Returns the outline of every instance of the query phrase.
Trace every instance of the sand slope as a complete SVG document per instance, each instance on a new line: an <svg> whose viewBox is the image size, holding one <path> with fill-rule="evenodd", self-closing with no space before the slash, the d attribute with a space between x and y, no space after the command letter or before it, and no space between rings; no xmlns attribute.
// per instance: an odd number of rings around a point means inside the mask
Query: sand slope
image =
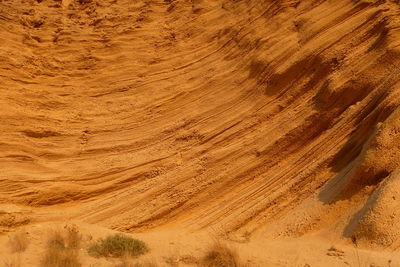
<svg viewBox="0 0 400 267"><path fill-rule="evenodd" d="M0 232L20 225L50 220L71 219L128 232L178 228L193 231L204 229L219 229L233 236L248 235L298 236L319 231L352 240L360 245L397 246L400 232L393 233L385 241L377 240L377 233L387 233L391 216L398 218L397 204L393 204L393 214L381 213L381 205L391 197L398 197L398 174L393 174L400 165L399 139L400 65L400 5L395 1L252 0L230 1L181 0L107 1L88 0L66 1L1 0L0 8ZM374 224L383 220L373 235ZM366 213L364 205L373 205Z"/></svg>

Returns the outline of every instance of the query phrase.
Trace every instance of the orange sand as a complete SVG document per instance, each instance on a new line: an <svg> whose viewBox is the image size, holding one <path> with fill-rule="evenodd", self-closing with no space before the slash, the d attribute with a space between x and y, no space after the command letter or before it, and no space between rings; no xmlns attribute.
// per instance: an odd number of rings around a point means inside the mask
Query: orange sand
<svg viewBox="0 0 400 267"><path fill-rule="evenodd" d="M400 245L400 141L400 4L393 0L214 0L103 0L0 0L0 235L0 244L6 244L7 234L24 229L37 239L28 250L24 266L36 266L35 249L43 247L39 238L48 225L73 222L94 235L114 230L138 235L155 247L151 256L160 259L170 253L168 246L200 255L211 236L218 236L239 247L244 256L252 260L251 266L385 266L400 266L396 250ZM343 245L342 252L326 253L331 245ZM12 256L5 250L0 253L0 259ZM86 255L86 267L91 259Z"/></svg>

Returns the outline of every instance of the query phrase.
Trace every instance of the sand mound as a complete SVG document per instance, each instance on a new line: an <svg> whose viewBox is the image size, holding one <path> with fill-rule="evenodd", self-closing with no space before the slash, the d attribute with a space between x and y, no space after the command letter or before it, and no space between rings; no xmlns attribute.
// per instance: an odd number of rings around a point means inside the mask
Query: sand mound
<svg viewBox="0 0 400 267"><path fill-rule="evenodd" d="M349 182L347 186L347 191L352 192L359 190L362 186L376 185L400 167L400 144L398 141L400 137L400 110L398 109L383 123L379 123L375 132L365 144L362 152L357 160L353 170L349 175Z"/></svg>
<svg viewBox="0 0 400 267"><path fill-rule="evenodd" d="M398 167L398 111L392 115L400 102L400 5L395 1L296 1L220 0L216 1L156 0L136 1L122 0L36 1L30 0L10 1L2 0L0 6L0 203L32 207L31 221L70 218L128 232L167 227L189 230L220 229L229 233L254 233L289 215L324 189L316 217L327 213L322 205L344 200L360 205L383 179ZM313 226L313 230L335 224L341 215L351 215L352 209L335 209L335 215ZM299 226L298 235L308 232ZM342 228L334 230L339 236L344 232Z"/></svg>
<svg viewBox="0 0 400 267"><path fill-rule="evenodd" d="M400 224L399 219L400 205L398 200L400 196L400 172L397 170L382 182L370 197L362 210L357 215L357 222L353 231L352 238L358 243L386 247L397 247L400 240Z"/></svg>

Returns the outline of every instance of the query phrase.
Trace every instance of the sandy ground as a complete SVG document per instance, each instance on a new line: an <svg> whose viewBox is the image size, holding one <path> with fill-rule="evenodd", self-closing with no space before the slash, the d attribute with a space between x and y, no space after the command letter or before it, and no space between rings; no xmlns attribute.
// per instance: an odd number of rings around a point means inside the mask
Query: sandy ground
<svg viewBox="0 0 400 267"><path fill-rule="evenodd" d="M212 238L221 238L240 248L240 252L256 266L400 266L396 261L400 244L400 141L400 18L399 1L347 0L281 0L190 0L78 0L0 0L0 242L6 243L9 234L22 229L29 232L34 240L24 258L28 266L35 266L43 233L51 224L75 222L84 234L102 235L109 231L118 231L140 236L154 248L152 255L162 264L172 249L199 256ZM0 257L12 257L4 248ZM328 252L333 245L340 252Z"/></svg>
<svg viewBox="0 0 400 267"><path fill-rule="evenodd" d="M158 230L147 233L130 234L132 237L141 239L147 243L151 250L148 254L130 260L131 263L154 263L158 266L195 266L193 258L201 259L209 248L214 244L215 240L219 240L228 246L239 254L241 261L251 266L293 266L297 267L322 266L400 266L400 254L394 251L380 251L358 248L350 244L318 234L300 238L275 239L267 238L255 238L245 241L235 241L221 238L215 230L199 233L189 233L175 229ZM15 233L0 238L0 244L4 249L0 253L0 258L5 265L12 263L19 262L21 266L37 266L45 253L47 237L51 231L63 231L69 227L77 227L83 238L83 248L78 252L82 266L117 266L123 261L118 258L95 258L88 255L86 248L94 241L118 232L90 224L84 224L79 222L69 221L67 222L51 222L32 225L18 230L28 234L30 242L27 250L21 253L12 252L9 248L9 237Z"/></svg>

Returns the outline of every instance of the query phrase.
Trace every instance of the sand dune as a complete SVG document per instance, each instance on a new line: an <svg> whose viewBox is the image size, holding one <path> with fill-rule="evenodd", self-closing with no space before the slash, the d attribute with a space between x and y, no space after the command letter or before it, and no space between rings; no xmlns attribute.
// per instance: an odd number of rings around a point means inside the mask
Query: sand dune
<svg viewBox="0 0 400 267"><path fill-rule="evenodd" d="M131 233L175 229L192 232L219 228L234 240L249 235L256 237L299 237L317 233L368 248L396 248L400 245L398 171L400 163L400 119L398 107L400 102L400 6L397 1L313 0L238 0L183 0L103 1L91 0L65 1L1 0L0 6L0 231L7 232L22 225L58 220L73 220Z"/></svg>

